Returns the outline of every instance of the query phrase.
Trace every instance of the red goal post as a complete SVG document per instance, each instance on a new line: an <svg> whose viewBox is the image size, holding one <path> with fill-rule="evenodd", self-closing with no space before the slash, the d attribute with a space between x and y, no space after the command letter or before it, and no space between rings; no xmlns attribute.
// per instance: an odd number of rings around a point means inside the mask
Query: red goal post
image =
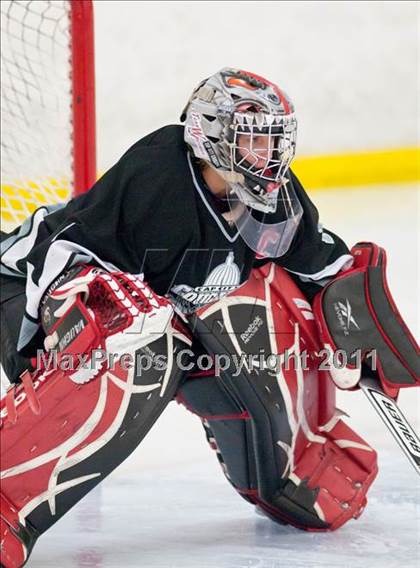
<svg viewBox="0 0 420 568"><path fill-rule="evenodd" d="M2 151L1 210L2 230L8 230L19 224L39 206L61 202L89 189L96 179L95 92L93 4L91 0L59 0L11 1L1 0L2 66L1 102L2 108Z"/></svg>
<svg viewBox="0 0 420 568"><path fill-rule="evenodd" d="M94 182L96 178L96 130L95 97L94 41L93 5L91 0L72 0L71 3L72 68L73 78L72 106L74 134L74 194L84 193Z"/></svg>

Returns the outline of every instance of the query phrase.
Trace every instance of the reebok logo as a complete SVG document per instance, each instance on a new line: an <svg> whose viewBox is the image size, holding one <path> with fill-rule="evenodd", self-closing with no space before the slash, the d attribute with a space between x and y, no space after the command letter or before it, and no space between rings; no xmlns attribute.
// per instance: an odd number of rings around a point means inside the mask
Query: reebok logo
<svg viewBox="0 0 420 568"><path fill-rule="evenodd" d="M243 342L246 344L249 342L256 333L263 323L263 321L261 317L260 316L256 316L252 322L251 322L247 328L240 336Z"/></svg>
<svg viewBox="0 0 420 568"><path fill-rule="evenodd" d="M350 303L346 297L345 303L339 301L334 304L334 310L336 314L337 318L345 336L349 336L351 329L352 324L356 329L360 330L360 328L356 321L352 315L352 308Z"/></svg>

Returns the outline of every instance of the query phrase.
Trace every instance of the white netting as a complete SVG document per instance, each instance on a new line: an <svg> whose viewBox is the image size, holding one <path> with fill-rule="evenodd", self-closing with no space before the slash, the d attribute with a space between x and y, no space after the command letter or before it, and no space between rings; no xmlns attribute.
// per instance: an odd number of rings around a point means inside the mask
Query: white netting
<svg viewBox="0 0 420 568"><path fill-rule="evenodd" d="M72 162L71 63L70 24L70 1L37 1L1 0L1 113L2 117L1 204L2 229L7 230L20 223L33 211L42 204L64 201L69 197L73 183Z"/></svg>

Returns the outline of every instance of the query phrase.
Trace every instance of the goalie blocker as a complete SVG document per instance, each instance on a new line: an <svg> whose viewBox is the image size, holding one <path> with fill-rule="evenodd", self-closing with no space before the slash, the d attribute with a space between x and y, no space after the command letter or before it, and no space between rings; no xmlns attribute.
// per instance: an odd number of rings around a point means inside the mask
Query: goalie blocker
<svg viewBox="0 0 420 568"><path fill-rule="evenodd" d="M142 440L175 393L182 373L173 363L173 353L191 344L183 331L175 326L171 304L151 291L145 283L130 274L108 273L92 267L77 267L60 283L60 287L50 294L42 309L44 326L49 334L46 340L48 347L58 349L58 369L23 373L21 384L9 390L1 406L1 541L1 563L4 568L18 568L25 563L36 539L124 460ZM63 370L65 357L85 354L89 361L83 368ZM95 365L89 358L93 348L114 355L115 366L111 367L106 360ZM157 362L146 370L142 367L140 355L151 357ZM123 366L121 358L122 353L128 358Z"/></svg>
<svg viewBox="0 0 420 568"><path fill-rule="evenodd" d="M403 320L390 293L386 277L386 252L373 243L359 242L350 250L355 260L353 267L340 275L329 283L315 299L314 310L318 324L322 343L330 354L340 351L349 363L342 369L337 369L331 364L331 375L337 386L344 389L357 387L362 374L377 378L386 394L396 399L400 388L420 386L419 347ZM354 360L355 353L359 358L359 365Z"/></svg>

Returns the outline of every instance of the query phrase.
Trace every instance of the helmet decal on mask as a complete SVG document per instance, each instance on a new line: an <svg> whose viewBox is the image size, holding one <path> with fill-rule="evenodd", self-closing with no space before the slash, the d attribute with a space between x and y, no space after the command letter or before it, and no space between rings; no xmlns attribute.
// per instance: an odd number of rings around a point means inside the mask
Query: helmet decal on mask
<svg viewBox="0 0 420 568"><path fill-rule="evenodd" d="M220 163L214 151L210 142L204 133L201 123L202 116L197 112L191 112L190 122L191 123L185 126L186 134L190 140L194 140L194 152L197 157L206 160L210 159L215 167L220 167Z"/></svg>

